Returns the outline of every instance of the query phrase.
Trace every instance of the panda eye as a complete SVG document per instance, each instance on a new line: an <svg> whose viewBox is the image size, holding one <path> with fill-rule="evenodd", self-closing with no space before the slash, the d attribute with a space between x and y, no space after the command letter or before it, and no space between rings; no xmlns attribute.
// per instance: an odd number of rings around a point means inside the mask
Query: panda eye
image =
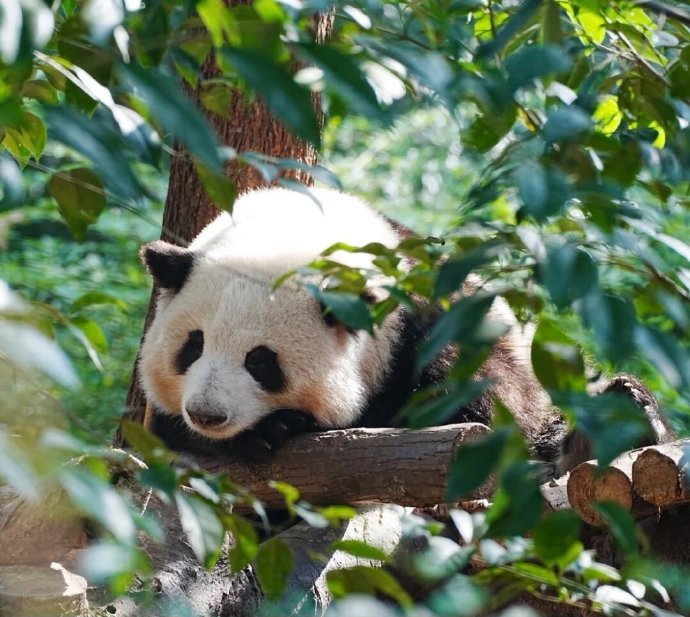
<svg viewBox="0 0 690 617"><path fill-rule="evenodd" d="M203 332L200 330L194 330L189 332L188 336L185 342L178 352L175 358L175 368L179 374L185 374L191 365L200 358L203 352L204 342Z"/></svg>
<svg viewBox="0 0 690 617"><path fill-rule="evenodd" d="M279 364L276 352L267 347L262 345L254 348L246 354L244 365L246 369L253 378L264 390L271 392L277 392L283 389L285 382L284 374Z"/></svg>

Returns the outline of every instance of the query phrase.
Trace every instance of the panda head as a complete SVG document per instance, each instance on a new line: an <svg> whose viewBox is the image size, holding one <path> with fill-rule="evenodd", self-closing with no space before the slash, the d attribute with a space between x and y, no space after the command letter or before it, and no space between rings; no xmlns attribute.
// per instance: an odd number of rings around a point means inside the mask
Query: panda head
<svg viewBox="0 0 690 617"><path fill-rule="evenodd" d="M160 290L155 315L141 348L140 377L148 399L165 412L181 415L190 428L215 440L230 437L250 427L271 412L286 409L308 412L323 427L348 426L357 419L366 401L384 378L393 351L397 316L392 314L374 336L348 330L325 315L318 301L302 287L290 281L274 290L273 283L278 276L314 260L323 250L338 241L357 246L376 241L394 247L399 240L387 222L360 201L337 192L313 190L313 197L282 189L269 189L246 194L236 202L233 215L221 214L185 249L160 241L144 245L140 255ZM370 266L370 255L346 253L336 257L354 268Z"/></svg>

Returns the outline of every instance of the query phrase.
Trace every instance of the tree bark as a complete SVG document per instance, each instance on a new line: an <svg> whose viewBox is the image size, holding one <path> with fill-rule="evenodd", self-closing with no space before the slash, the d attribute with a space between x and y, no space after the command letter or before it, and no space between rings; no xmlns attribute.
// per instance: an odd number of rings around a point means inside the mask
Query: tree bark
<svg viewBox="0 0 690 617"><path fill-rule="evenodd" d="M294 159L309 165L315 165L318 153L311 145L299 139L290 132L275 118L261 101L248 101L242 93L235 91L228 113L225 117L209 113L209 119L223 144L234 149L239 153L251 151L274 157ZM196 172L192 161L178 144L171 159L169 184L163 216L161 239L183 245L188 243L219 213L208 197ZM137 360L134 365L123 420L144 422L146 402L138 380ZM227 165L226 174L235 184L239 193L264 186L266 182L255 169L232 161ZM333 16L330 12L314 16L313 32L317 42L325 40L332 30ZM212 54L204 65L200 81L213 77L217 71ZM157 292L154 285L143 331L144 335L153 317ZM307 184L312 182L307 172L295 170L287 174L291 179ZM124 437L118 429L114 442L115 447L124 447ZM195 92L190 93L195 102L199 103L201 91L198 87ZM232 6L247 4L247 0L229 0L228 4ZM315 94L314 102L320 118L318 99Z"/></svg>
<svg viewBox="0 0 690 617"><path fill-rule="evenodd" d="M301 498L314 505L380 503L393 503L405 506L428 507L447 501L446 494L449 471L458 447L489 432L487 425L467 423L411 431L398 429L359 429L337 430L296 436L283 445L267 462L248 465L239 460L199 458L198 462L210 472L224 472L237 484L248 490L269 509L285 507L284 497L269 485L269 481L278 480L295 486L300 492ZM493 487L491 482L487 482L465 498L470 499L484 499L491 495Z"/></svg>

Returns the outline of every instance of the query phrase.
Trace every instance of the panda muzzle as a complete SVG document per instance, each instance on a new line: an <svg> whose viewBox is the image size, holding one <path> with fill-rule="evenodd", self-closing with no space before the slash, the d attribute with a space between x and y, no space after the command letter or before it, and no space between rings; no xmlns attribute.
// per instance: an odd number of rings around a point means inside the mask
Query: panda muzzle
<svg viewBox="0 0 690 617"><path fill-rule="evenodd" d="M187 407L186 409L188 417L192 423L202 429L215 428L225 423L228 419L226 414L210 412L204 409L193 407Z"/></svg>

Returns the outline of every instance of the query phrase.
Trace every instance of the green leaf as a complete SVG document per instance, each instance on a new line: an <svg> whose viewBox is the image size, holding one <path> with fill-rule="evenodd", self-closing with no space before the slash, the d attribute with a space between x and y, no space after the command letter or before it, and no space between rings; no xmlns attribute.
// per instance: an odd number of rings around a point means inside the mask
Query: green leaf
<svg viewBox="0 0 690 617"><path fill-rule="evenodd" d="M413 604L410 596L388 571L378 568L363 566L354 566L352 567L329 571L326 576L327 585L329 590L335 598L342 598L350 594L361 594L374 595L383 594L391 598L404 607L409 607Z"/></svg>
<svg viewBox="0 0 690 617"><path fill-rule="evenodd" d="M139 195L139 185L123 152L124 146L121 135L114 130L112 115L107 117L97 114L88 119L84 116L65 107L61 106L44 110L53 137L84 155L100 171L99 175L113 192L126 199Z"/></svg>
<svg viewBox="0 0 690 617"><path fill-rule="evenodd" d="M498 465L505 447L511 434L511 429L504 427L470 442L462 445L457 449L451 465L448 482L447 496L449 501L457 501L470 494L481 485Z"/></svg>
<svg viewBox="0 0 690 617"><path fill-rule="evenodd" d="M596 290L585 295L578 310L586 325L594 331L596 346L602 350L604 356L616 363L624 361L631 357L635 350L634 337L634 330L637 322L634 308L630 300L616 296L600 293Z"/></svg>
<svg viewBox="0 0 690 617"><path fill-rule="evenodd" d="M331 525L335 525L353 518L357 514L357 510L351 506L345 506L337 505L335 506L328 506L317 509L318 511Z"/></svg>
<svg viewBox="0 0 690 617"><path fill-rule="evenodd" d="M197 162L195 168L207 194L217 207L231 213L237 194L237 189L234 183L228 178L224 174L222 170L220 172L211 169Z"/></svg>
<svg viewBox="0 0 690 617"><path fill-rule="evenodd" d="M95 340L99 346L107 348L107 342L99 326L90 320L86 320L80 321L79 316L68 322L67 326L72 335L81 343L95 367L101 372L103 368L99 355L99 351L93 343L91 337Z"/></svg>
<svg viewBox="0 0 690 617"><path fill-rule="evenodd" d="M255 562L257 577L266 596L270 599L277 599L285 592L293 567L293 559L292 552L288 546L278 538L274 537L262 544L259 549Z"/></svg>
<svg viewBox="0 0 690 617"><path fill-rule="evenodd" d="M638 551L637 530L634 520L629 511L624 508L619 504L613 503L599 503L594 505L595 509L604 516L608 523L610 531L622 553L627 557L631 557L637 555Z"/></svg>
<svg viewBox="0 0 690 617"><path fill-rule="evenodd" d="M460 290L468 275L484 265L498 257L505 248L503 244L496 241L488 241L469 251L458 252L442 264L437 278L434 298L438 299Z"/></svg>
<svg viewBox="0 0 690 617"><path fill-rule="evenodd" d="M636 447L644 437L650 434L651 428L643 410L638 407L629 396L617 393L606 393L592 397L585 393L567 392L552 392L553 403L576 418L576 426L588 436L592 444L595 457L602 467L608 465L611 460L623 452Z"/></svg>
<svg viewBox="0 0 690 617"><path fill-rule="evenodd" d="M109 106L115 121L126 143L141 160L156 167L160 164L162 153L161 141L157 132L136 111L124 106L115 104Z"/></svg>
<svg viewBox="0 0 690 617"><path fill-rule="evenodd" d="M114 305L121 309L126 309L128 305L124 300L111 294L101 291L92 290L83 294L73 301L70 310L71 313L75 313L87 307L98 305L109 304Z"/></svg>
<svg viewBox="0 0 690 617"><path fill-rule="evenodd" d="M298 135L318 148L320 144L320 129L314 113L310 92L296 83L290 74L270 59L256 52L229 48L225 47L220 53L223 59L233 66L236 71L252 90L261 96L273 113Z"/></svg>
<svg viewBox="0 0 690 617"><path fill-rule="evenodd" d="M197 158L211 169L222 174L222 163L219 153L219 143L213 130L201 112L180 88L179 82L175 79L133 64L121 67L120 71L123 79L134 86L136 95L146 102L152 115L157 118L165 130L176 136L189 150Z"/></svg>
<svg viewBox="0 0 690 617"><path fill-rule="evenodd" d="M355 36L355 42L365 48L375 57L391 58L404 66L410 75L422 85L438 96L446 107L453 108L455 98L450 90L455 86L456 76L450 63L443 54L429 50L421 51L418 45L404 41L381 40L372 36L361 36Z"/></svg>
<svg viewBox="0 0 690 617"><path fill-rule="evenodd" d="M225 535L225 531L217 513L208 503L195 495L191 495L178 491L175 495L176 502L181 524L189 544L198 560L208 568L214 564L220 553Z"/></svg>
<svg viewBox="0 0 690 617"><path fill-rule="evenodd" d="M449 422L458 415L458 410L464 408L484 393L493 384L485 380L475 381L463 376L454 374L447 382L442 383L435 387L420 391L413 397L396 417L400 419L407 419L407 426L416 429L444 424ZM488 355L488 351L484 353L471 354L478 360L470 363L477 369ZM458 366L458 362L467 361L469 354L463 354L454 367L454 373Z"/></svg>
<svg viewBox="0 0 690 617"><path fill-rule="evenodd" d="M556 47L548 46L531 45L522 47L505 59L505 70L508 76L509 88L514 91L528 84L537 78L542 78L548 75L564 73L570 69L572 63L566 52Z"/></svg>
<svg viewBox="0 0 690 617"><path fill-rule="evenodd" d="M33 99L45 104L52 105L58 105L59 99L56 89L51 85L49 81L42 79L33 79L25 82L22 87L22 96Z"/></svg>
<svg viewBox="0 0 690 617"><path fill-rule="evenodd" d="M456 574L447 581L437 590L432 593L424 603L431 610L433 614L439 617L467 617L481 613L488 600L486 591L475 583L466 575Z"/></svg>
<svg viewBox="0 0 690 617"><path fill-rule="evenodd" d="M481 45L477 50L476 55L477 59L485 58L500 52L513 38L517 36L527 27L531 24L538 14L538 10L542 4L541 0L526 0L519 4L517 9L504 23L494 38L487 43Z"/></svg>
<svg viewBox="0 0 690 617"><path fill-rule="evenodd" d="M550 114L546 122L542 128L542 134L547 143L557 143L574 137L592 128L593 124L592 118L584 111L580 107L571 106L560 108Z"/></svg>
<svg viewBox="0 0 690 617"><path fill-rule="evenodd" d="M507 327L503 324L485 322L485 318L495 299L495 295L477 292L471 295L463 297L452 306L449 311L436 321L427 340L423 342L418 351L416 367L418 372L433 361L446 344L452 341L484 346L490 345L506 331Z"/></svg>
<svg viewBox="0 0 690 617"><path fill-rule="evenodd" d="M207 29L211 37L212 44L216 47L221 47L226 40L234 44L239 43L239 35L238 26L231 10L220 0L200 0L196 5L196 10L204 25Z"/></svg>
<svg viewBox="0 0 690 617"><path fill-rule="evenodd" d="M493 503L487 514L486 520L489 524L488 534L492 537L508 537L522 535L533 529L542 514L543 508L543 500L540 489L543 471L542 467L532 461L524 460L519 460L514 462L503 472L499 486L493 497Z"/></svg>
<svg viewBox="0 0 690 617"><path fill-rule="evenodd" d="M259 549L259 541L257 533L254 527L244 518L235 515L231 515L225 518L226 526L232 535L231 542L231 548L228 554L231 570L235 573L239 572L255 558Z"/></svg>
<svg viewBox="0 0 690 617"><path fill-rule="evenodd" d="M22 145L28 150L36 161L39 160L44 149L47 137L46 128L41 118L27 111L23 111L22 120L19 132Z"/></svg>
<svg viewBox="0 0 690 617"><path fill-rule="evenodd" d="M522 164L516 169L515 178L519 196L524 206L524 210L538 221L543 221L546 217L559 213L570 194L568 182L564 174L558 168L546 168L538 163L529 161Z"/></svg>
<svg viewBox="0 0 690 617"><path fill-rule="evenodd" d="M370 312L368 303L357 294L353 293L336 291L332 292L328 291L323 291L312 285L308 285L309 290L316 299L323 303L338 321L354 329L367 331L372 334L374 322Z"/></svg>
<svg viewBox="0 0 690 617"><path fill-rule="evenodd" d="M82 467L69 466L63 468L60 472L61 484L68 493L76 506L114 536L119 541L128 544L134 544L136 537L136 529L133 519L134 512L129 505L110 483L108 479L101 478Z"/></svg>
<svg viewBox="0 0 690 617"><path fill-rule="evenodd" d="M331 88L356 112L376 121L383 121L385 117L372 87L363 75L359 67L350 56L340 52L336 48L327 45L299 44L296 48L299 54L306 59L309 63L319 67L323 72L326 79L327 86Z"/></svg>
<svg viewBox="0 0 690 617"><path fill-rule="evenodd" d="M0 477L4 483L8 484L20 495L30 500L35 501L39 499L40 495L38 481L22 447L17 447L4 431L0 431Z"/></svg>
<svg viewBox="0 0 690 617"><path fill-rule="evenodd" d="M545 563L550 566L557 566L564 569L583 549L579 539L580 529L580 521L577 515L571 511L550 512L536 527L533 536L535 554Z"/></svg>
<svg viewBox="0 0 690 617"><path fill-rule="evenodd" d="M539 325L533 339L531 354L533 369L541 384L547 389L574 390L584 391L586 384L585 370L584 362L579 347L574 340L548 320L543 320Z"/></svg>
<svg viewBox="0 0 690 617"><path fill-rule="evenodd" d="M359 558L383 561L387 561L389 557L388 554L381 549L364 541L358 540L342 540L334 542L331 546L332 550L340 550Z"/></svg>
<svg viewBox="0 0 690 617"><path fill-rule="evenodd" d="M472 124L462 132L462 139L463 143L475 149L480 153L486 153L498 143L512 128L515 123L517 115L517 108L513 105L508 105L502 113L492 112L488 111L476 118Z"/></svg>
<svg viewBox="0 0 690 617"><path fill-rule="evenodd" d="M539 279L549 292L552 300L558 308L566 308L577 299L581 298L598 287L598 271L597 266L590 254L578 247L571 244L564 244L549 250L545 260L539 264L538 273Z"/></svg>
<svg viewBox="0 0 690 617"><path fill-rule="evenodd" d="M86 548L81 563L89 580L96 584L108 583L112 592L118 595L125 593L131 581L136 573L145 574L150 571L150 565L142 550L135 546L127 545L106 541L102 541Z"/></svg>
<svg viewBox="0 0 690 617"><path fill-rule="evenodd" d="M161 438L149 431L142 423L125 420L120 423L120 430L127 444L143 455L146 461L161 459L170 461L176 457L168 448Z"/></svg>
<svg viewBox="0 0 690 617"><path fill-rule="evenodd" d="M428 538L425 546L412 552L411 559L414 572L419 579L425 582L440 582L463 569L467 566L476 549L473 545L460 547L457 542L444 537L433 536Z"/></svg>
<svg viewBox="0 0 690 617"><path fill-rule="evenodd" d="M108 344L104 333L100 326L95 321L79 316L74 316L69 323L79 329L97 352L101 354L106 353L108 349Z"/></svg>
<svg viewBox="0 0 690 617"><path fill-rule="evenodd" d="M289 484L283 482L272 480L269 482L269 486L282 494L288 508L292 507L297 501L300 495L299 490L295 487Z"/></svg>
<svg viewBox="0 0 690 617"><path fill-rule="evenodd" d="M87 168L78 168L54 173L48 183L48 191L57 202L60 213L77 240L84 241L87 227L97 221L98 217L105 208L106 204L105 191L99 177L91 170Z"/></svg>
<svg viewBox="0 0 690 617"><path fill-rule="evenodd" d="M634 336L637 347L652 363L671 386L676 389L687 388L690 384L690 355L685 347L680 344L676 337L668 333L662 332L654 328L637 325L634 332Z"/></svg>

